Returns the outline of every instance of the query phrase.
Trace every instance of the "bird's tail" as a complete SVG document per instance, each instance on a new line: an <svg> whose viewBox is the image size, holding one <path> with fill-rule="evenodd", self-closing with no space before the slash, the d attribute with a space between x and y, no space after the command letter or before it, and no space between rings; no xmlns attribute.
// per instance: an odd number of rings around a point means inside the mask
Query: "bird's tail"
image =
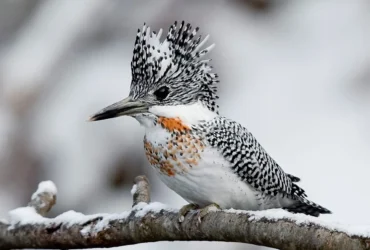
<svg viewBox="0 0 370 250"><path fill-rule="evenodd" d="M295 176L291 174L286 174L292 182L300 182L300 178Z"/></svg>
<svg viewBox="0 0 370 250"><path fill-rule="evenodd" d="M298 198L297 203L294 204L294 205L284 208L290 212L295 213L301 213L317 217L321 214L331 214L331 211L309 200L304 197L296 197Z"/></svg>
<svg viewBox="0 0 370 250"><path fill-rule="evenodd" d="M292 183L292 199L297 200L294 204L284 208L284 209L293 213L301 213L317 217L321 214L331 214L331 211L311 201L306 198L307 196L304 190L295 183ZM300 180L299 178L292 175L289 175L290 179L294 182L299 182Z"/></svg>

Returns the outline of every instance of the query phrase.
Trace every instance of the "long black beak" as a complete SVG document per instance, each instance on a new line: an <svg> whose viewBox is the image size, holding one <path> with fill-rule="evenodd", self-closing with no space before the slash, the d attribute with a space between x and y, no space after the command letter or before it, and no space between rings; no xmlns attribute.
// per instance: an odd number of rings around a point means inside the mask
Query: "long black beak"
<svg viewBox="0 0 370 250"><path fill-rule="evenodd" d="M126 115L130 116L142 113L144 113L148 112L148 105L140 101L135 101L130 97L128 97L103 109L89 118L90 121L95 121L108 119Z"/></svg>

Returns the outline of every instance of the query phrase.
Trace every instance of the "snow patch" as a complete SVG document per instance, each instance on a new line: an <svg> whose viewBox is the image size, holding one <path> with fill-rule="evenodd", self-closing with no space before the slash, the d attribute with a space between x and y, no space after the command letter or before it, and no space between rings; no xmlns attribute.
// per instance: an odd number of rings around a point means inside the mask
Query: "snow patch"
<svg viewBox="0 0 370 250"><path fill-rule="evenodd" d="M107 214L103 213L99 214L87 215L71 210L61 214L53 219L43 217L37 213L33 207L21 207L8 212L10 226L8 229L10 230L14 228L14 225L35 224L58 224L63 223L64 226L69 227L76 225L80 225L88 222L98 220L94 227L90 224L86 225L80 232L85 235L91 232L98 232L108 227L110 222L114 220L123 220L127 218L132 211L126 211L121 213L113 214ZM141 209L143 206L141 205L137 208Z"/></svg>
<svg viewBox="0 0 370 250"><path fill-rule="evenodd" d="M103 230L109 227L109 223L114 220L122 221L128 217L130 215L131 211L127 211L117 214L110 214L103 217L103 219L98 222L93 229L94 232L98 232Z"/></svg>
<svg viewBox="0 0 370 250"><path fill-rule="evenodd" d="M92 230L92 226L90 225L85 226L81 231L80 229L80 233L84 236L88 236L89 234Z"/></svg>
<svg viewBox="0 0 370 250"><path fill-rule="evenodd" d="M137 189L137 185L135 184L134 184L131 190L131 194L132 196L136 193Z"/></svg>
<svg viewBox="0 0 370 250"><path fill-rule="evenodd" d="M228 209L229 210L222 210L227 213L242 214L247 214L250 216L249 219L251 221L257 221L265 219L272 221L284 220L288 220L293 222L298 225L310 225L314 224L330 230L337 231L345 233L350 236L357 236L370 237L370 225L359 225L343 224L335 222L329 221L325 221L325 219L318 217L313 217L308 215L302 214L294 214L282 209L273 209L258 211L246 211L242 210Z"/></svg>
<svg viewBox="0 0 370 250"><path fill-rule="evenodd" d="M60 216L55 217L54 221L61 223L62 222L67 226L71 226L75 224L82 224L99 216L99 214L91 215L85 215L79 212L78 212L71 210L69 211L68 211L59 215Z"/></svg>
<svg viewBox="0 0 370 250"><path fill-rule="evenodd" d="M39 183L37 191L31 196L31 199L37 199L37 196L42 193L51 193L52 195L56 195L57 193L57 189L55 185L52 181L44 181Z"/></svg>
<svg viewBox="0 0 370 250"><path fill-rule="evenodd" d="M137 217L141 217L145 216L148 212L158 213L162 210L165 210L169 212L176 212L179 210L170 208L168 206L159 202L153 202L149 204L148 204L141 202L142 203L145 205L139 204L141 203L137 204L137 206L140 205L138 210L135 215Z"/></svg>
<svg viewBox="0 0 370 250"><path fill-rule="evenodd" d="M9 223L8 220L7 220L3 218L4 219L0 219L0 223L6 224Z"/></svg>
<svg viewBox="0 0 370 250"><path fill-rule="evenodd" d="M46 219L37 213L35 209L32 207L20 207L13 210L9 211L8 215L9 217L9 221L12 227L13 226L18 223L23 224L29 224L40 223L45 222Z"/></svg>
<svg viewBox="0 0 370 250"><path fill-rule="evenodd" d="M132 210L135 211L140 210L147 206L148 204L144 202L140 202L138 203L134 206L133 206Z"/></svg>
<svg viewBox="0 0 370 250"><path fill-rule="evenodd" d="M253 211L240 210L231 208L232 209L221 210L227 213L242 214L249 214Z"/></svg>

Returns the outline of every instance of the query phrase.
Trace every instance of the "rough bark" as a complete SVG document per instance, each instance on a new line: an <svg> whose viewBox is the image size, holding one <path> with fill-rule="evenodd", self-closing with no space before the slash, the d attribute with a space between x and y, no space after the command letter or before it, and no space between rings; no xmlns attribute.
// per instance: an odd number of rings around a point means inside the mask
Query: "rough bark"
<svg viewBox="0 0 370 250"><path fill-rule="evenodd" d="M133 194L133 207L137 205L138 203L142 202L146 203L150 203L150 189L149 182L146 176L142 175L143 176L137 176L134 181L134 185L136 185L136 189L134 193Z"/></svg>
<svg viewBox="0 0 370 250"><path fill-rule="evenodd" d="M41 248L53 248L64 249L120 246L147 242L168 241L214 241L241 242L283 249L370 249L370 239L365 237L348 235L338 230L329 229L314 222L310 223L300 224L292 219L286 218L278 219L256 218L254 212L247 212L239 213L231 211L220 211L208 213L199 224L196 212L188 214L182 223L178 222L179 214L169 209L157 210L158 206L142 205L150 200L149 185L146 177L135 178L136 190L134 194L134 202L138 206L134 206L132 211L119 215L98 215L88 216L82 215L75 223L63 218L45 219L39 222L30 224L22 224L22 222L15 224L0 222L0 249ZM50 205L53 199L47 199L46 205Z"/></svg>

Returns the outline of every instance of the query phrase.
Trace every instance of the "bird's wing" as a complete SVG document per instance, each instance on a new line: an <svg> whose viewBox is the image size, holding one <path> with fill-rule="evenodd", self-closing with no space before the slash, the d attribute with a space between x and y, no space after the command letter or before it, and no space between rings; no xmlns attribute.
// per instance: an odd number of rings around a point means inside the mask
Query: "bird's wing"
<svg viewBox="0 0 370 250"><path fill-rule="evenodd" d="M274 196L280 193L296 199L299 197L305 197L305 191L292 182L299 181L299 178L293 176L285 173L279 165L272 159L249 131L237 122L218 116L212 120L199 125L207 141L222 154L224 158L230 162L234 172L244 181L248 183L257 190L266 195L270 195Z"/></svg>

